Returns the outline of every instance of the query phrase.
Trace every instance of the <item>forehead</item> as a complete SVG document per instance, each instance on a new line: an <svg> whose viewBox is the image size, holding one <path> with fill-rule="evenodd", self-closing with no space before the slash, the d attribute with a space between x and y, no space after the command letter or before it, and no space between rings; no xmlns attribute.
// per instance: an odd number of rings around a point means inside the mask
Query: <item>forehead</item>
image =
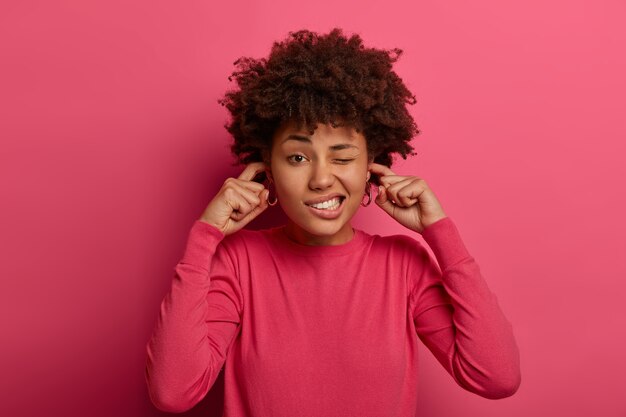
<svg viewBox="0 0 626 417"><path fill-rule="evenodd" d="M341 126L334 127L330 124L326 124L318 123L316 129L312 132L307 130L306 126L298 127L295 122L286 122L278 128L274 136L274 145L303 144L314 145L317 143L346 143L358 147L365 146L366 142L363 134L358 132L351 126Z"/></svg>

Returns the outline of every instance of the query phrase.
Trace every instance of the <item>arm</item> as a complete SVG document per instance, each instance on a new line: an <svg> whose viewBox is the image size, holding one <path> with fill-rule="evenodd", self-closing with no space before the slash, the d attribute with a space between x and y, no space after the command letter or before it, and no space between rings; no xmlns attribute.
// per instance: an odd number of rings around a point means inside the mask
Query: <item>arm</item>
<svg viewBox="0 0 626 417"><path fill-rule="evenodd" d="M145 376L151 401L159 410L170 412L183 412L193 407L205 396L214 383L225 361L228 349L238 330L243 302L240 288L231 259L222 246L217 246L225 236L217 228L197 219L191 229L183 257L176 267L171 289L162 301L159 316L147 347L147 358Z"/></svg>
<svg viewBox="0 0 626 417"><path fill-rule="evenodd" d="M441 269L421 245L417 255L420 259L414 262L420 269L413 269L410 279L416 280L410 299L410 306L418 336L459 385L469 391L489 399L497 399L514 395L521 382L519 353L510 324L499 307L496 296L491 292L481 274L479 266L466 249L456 227L450 218L446 217L425 228L422 235L435 254Z"/></svg>

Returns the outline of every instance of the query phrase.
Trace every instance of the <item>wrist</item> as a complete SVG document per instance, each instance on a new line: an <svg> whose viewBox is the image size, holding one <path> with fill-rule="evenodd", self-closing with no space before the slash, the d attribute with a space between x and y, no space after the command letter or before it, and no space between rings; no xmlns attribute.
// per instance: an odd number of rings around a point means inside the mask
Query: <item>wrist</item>
<svg viewBox="0 0 626 417"><path fill-rule="evenodd" d="M204 216L202 216L197 220L212 226L217 229L221 232L222 230L215 222L208 218Z"/></svg>
<svg viewBox="0 0 626 417"><path fill-rule="evenodd" d="M433 219L423 223L424 229L425 229L442 220L448 217L444 214L439 216L438 216Z"/></svg>

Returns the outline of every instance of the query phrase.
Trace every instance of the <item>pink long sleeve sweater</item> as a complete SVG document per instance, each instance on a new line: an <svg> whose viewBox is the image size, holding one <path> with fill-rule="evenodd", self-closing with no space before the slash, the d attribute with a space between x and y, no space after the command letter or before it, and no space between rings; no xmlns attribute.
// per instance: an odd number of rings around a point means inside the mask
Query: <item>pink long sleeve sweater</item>
<svg viewBox="0 0 626 417"><path fill-rule="evenodd" d="M224 417L360 416L417 416L418 337L460 386L483 397L494 399L513 395L521 381L519 355L512 328L499 307L496 297L489 289L474 258L469 254L452 220L448 216L424 229L422 236L436 256L436 262L416 239L402 235L381 237L356 229L352 241L337 246L307 246L290 241L281 227L258 231L242 230L226 237L216 228L199 220L192 226L183 258L176 267L171 289L162 301L160 314L147 347L146 379L151 399L158 409L179 413L195 406L213 385L223 367L224 371Z"/></svg>

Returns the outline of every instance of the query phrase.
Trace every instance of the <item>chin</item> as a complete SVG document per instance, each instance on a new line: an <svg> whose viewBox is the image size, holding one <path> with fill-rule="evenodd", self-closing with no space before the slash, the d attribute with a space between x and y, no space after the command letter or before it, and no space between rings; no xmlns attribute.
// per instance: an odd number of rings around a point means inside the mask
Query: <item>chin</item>
<svg viewBox="0 0 626 417"><path fill-rule="evenodd" d="M338 226L333 226L321 227L317 228L314 230L310 230L309 233L313 235L320 236L330 237L336 235L341 231L344 226L345 225L342 225Z"/></svg>
<svg viewBox="0 0 626 417"><path fill-rule="evenodd" d="M339 237L346 229L346 227L350 227L349 220L337 219L333 221L318 220L303 222L296 222L292 220L291 221L293 229L305 237L307 236L322 238L327 238L333 241L333 237Z"/></svg>

